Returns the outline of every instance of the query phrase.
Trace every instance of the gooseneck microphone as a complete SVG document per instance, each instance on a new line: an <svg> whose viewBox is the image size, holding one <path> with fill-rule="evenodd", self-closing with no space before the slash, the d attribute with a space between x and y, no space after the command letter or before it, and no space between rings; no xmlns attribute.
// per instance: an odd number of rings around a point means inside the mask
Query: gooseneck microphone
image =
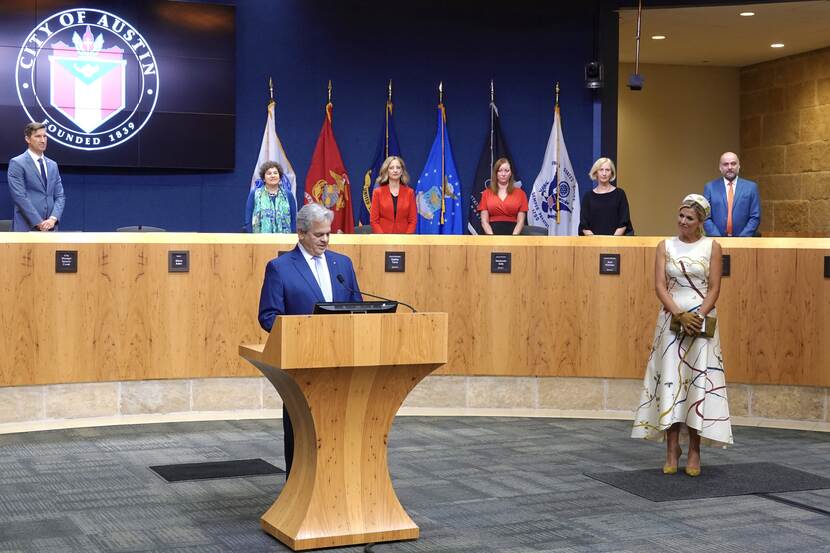
<svg viewBox="0 0 830 553"><path fill-rule="evenodd" d="M415 308L408 304L399 300L395 300L379 296L362 291L353 289L346 284L344 276L341 274L337 274L337 281L351 292L353 293L357 293L384 301L395 302L401 305L408 307L413 313L418 311Z"/></svg>

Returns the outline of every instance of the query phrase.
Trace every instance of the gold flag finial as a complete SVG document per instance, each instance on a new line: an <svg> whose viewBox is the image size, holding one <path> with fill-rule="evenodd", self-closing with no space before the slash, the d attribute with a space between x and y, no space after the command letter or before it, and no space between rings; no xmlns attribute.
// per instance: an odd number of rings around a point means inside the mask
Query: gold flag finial
<svg viewBox="0 0 830 553"><path fill-rule="evenodd" d="M443 81L441 81L440 80L438 90L439 88L439 104L442 103L443 103Z"/></svg>
<svg viewBox="0 0 830 553"><path fill-rule="evenodd" d="M329 78L328 83L328 103L331 103L332 91L332 82Z"/></svg>
<svg viewBox="0 0 830 553"><path fill-rule="evenodd" d="M391 103L392 101L392 79L390 78L388 82L388 102Z"/></svg>

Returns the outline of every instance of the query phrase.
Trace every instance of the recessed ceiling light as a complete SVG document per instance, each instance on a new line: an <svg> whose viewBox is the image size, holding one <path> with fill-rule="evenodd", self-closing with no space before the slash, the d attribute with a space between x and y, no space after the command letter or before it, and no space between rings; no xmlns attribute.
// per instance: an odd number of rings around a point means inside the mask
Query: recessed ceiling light
<svg viewBox="0 0 830 553"><path fill-rule="evenodd" d="M770 47L775 48L783 48L785 45L782 43L774 43L770 45Z"/></svg>
<svg viewBox="0 0 830 553"><path fill-rule="evenodd" d="M662 40L666 39L666 36L664 35L653 35L651 38L654 40Z"/></svg>
<svg viewBox="0 0 830 553"><path fill-rule="evenodd" d="M743 17L750 17L755 15L755 12L747 11L743 12L740 12L739 15Z"/></svg>

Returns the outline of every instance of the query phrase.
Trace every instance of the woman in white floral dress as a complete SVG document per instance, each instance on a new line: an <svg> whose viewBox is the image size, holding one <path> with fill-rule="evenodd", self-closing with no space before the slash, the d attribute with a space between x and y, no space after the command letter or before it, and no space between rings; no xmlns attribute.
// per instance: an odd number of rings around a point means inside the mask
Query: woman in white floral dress
<svg viewBox="0 0 830 553"><path fill-rule="evenodd" d="M676 474L681 451L679 435L682 424L688 428L689 438L686 474L697 477L700 473L700 448L701 438L714 445L724 446L733 443L719 333L716 324L712 337L705 337L703 326L705 317L716 317L715 305L720 289L722 255L720 246L714 239L703 237L703 223L710 215L710 205L703 196L692 194L684 198L678 212L678 236L661 242L657 247L655 266L655 290L664 308L658 316L653 345L646 370L641 398L635 417L631 437L666 441L666 461L663 467L664 474ZM678 332L671 331L672 316L681 324Z"/></svg>

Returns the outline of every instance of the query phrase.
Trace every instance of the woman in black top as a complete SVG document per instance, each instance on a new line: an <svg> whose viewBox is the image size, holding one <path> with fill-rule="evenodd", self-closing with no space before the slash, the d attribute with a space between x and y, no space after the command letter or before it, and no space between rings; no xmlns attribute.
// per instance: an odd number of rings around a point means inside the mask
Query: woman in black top
<svg viewBox="0 0 830 553"><path fill-rule="evenodd" d="M616 169L612 160L603 157L598 159L593 165L589 173L589 177L598 183L594 189L586 194L582 202L579 231L581 235L616 235L633 234L633 228L631 224L627 198L623 190L611 184L616 178Z"/></svg>

